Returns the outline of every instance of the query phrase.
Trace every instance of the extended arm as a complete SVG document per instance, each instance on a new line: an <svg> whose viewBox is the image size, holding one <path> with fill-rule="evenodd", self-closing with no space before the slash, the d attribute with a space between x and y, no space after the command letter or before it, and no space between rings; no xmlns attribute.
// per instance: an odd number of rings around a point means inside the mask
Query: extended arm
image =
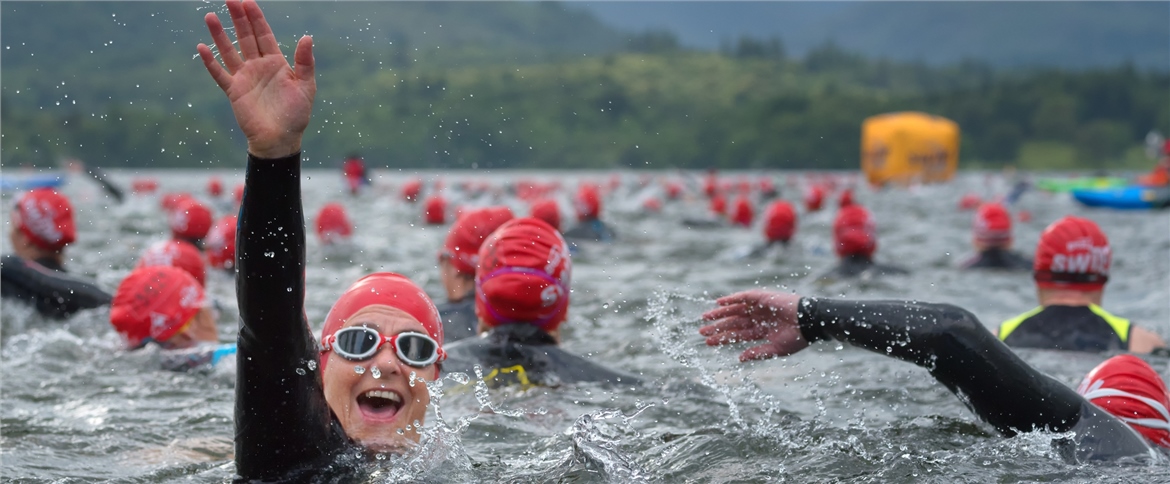
<svg viewBox="0 0 1170 484"><path fill-rule="evenodd" d="M6 255L0 261L0 285L5 296L28 301L34 305L40 314L55 318L65 318L81 310L108 305L113 297L91 282L46 268L34 262L25 260L13 255Z"/></svg>
<svg viewBox="0 0 1170 484"><path fill-rule="evenodd" d="M808 341L834 339L913 363L926 369L984 420L1006 435L1037 429L1066 431L1077 425L1084 400L1072 389L1030 367L990 333L970 312L951 305L900 301L849 301L803 298L797 306L798 323L803 337Z"/></svg>
<svg viewBox="0 0 1170 484"><path fill-rule="evenodd" d="M315 94L314 66L311 38L301 37L294 55L295 70L288 65L269 26L256 2L227 0L240 51L236 50L215 14L205 15L205 21L221 57L218 61L209 47L201 43L197 49L210 75L227 96L241 130L247 136L249 153L244 195L237 229L237 296L241 315L237 359L235 456L239 477L248 480L289 479L289 472L321 465L319 461L344 445L344 435L335 430L317 369L318 351L304 315L305 240L300 185L300 142L308 123Z"/></svg>

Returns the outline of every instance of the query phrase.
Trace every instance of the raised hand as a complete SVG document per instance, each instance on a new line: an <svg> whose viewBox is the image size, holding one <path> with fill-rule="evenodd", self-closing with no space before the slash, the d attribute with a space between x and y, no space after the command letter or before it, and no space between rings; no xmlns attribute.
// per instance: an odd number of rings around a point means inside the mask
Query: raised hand
<svg viewBox="0 0 1170 484"><path fill-rule="evenodd" d="M226 4L235 28L239 51L234 46L216 15L208 12L205 21L222 60L222 66L207 45L202 43L197 46L198 53L211 76L228 97L237 121L248 142L248 151L253 155L262 158L280 158L300 151L302 136L308 125L316 90L311 38L307 35L299 39L294 56L294 68L290 68L269 25L254 0L227 0Z"/></svg>
<svg viewBox="0 0 1170 484"><path fill-rule="evenodd" d="M700 335L707 336L706 343L712 346L748 341L767 340L764 344L749 348L740 355L740 362L790 355L807 347L808 343L801 334L797 320L797 305L800 295L766 291L757 289L729 295L717 300L719 307L703 314L703 319L715 323L699 328Z"/></svg>

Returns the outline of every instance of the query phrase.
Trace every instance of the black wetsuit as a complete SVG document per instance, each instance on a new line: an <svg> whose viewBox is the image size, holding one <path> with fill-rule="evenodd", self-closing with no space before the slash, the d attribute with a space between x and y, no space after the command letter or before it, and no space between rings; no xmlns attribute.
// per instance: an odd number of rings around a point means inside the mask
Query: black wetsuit
<svg viewBox="0 0 1170 484"><path fill-rule="evenodd" d="M564 238L568 239L586 241L609 242L614 241L617 237L613 229L599 219L595 218L581 221L575 226L569 230L563 233Z"/></svg>
<svg viewBox="0 0 1170 484"><path fill-rule="evenodd" d="M45 258L35 261L30 261L9 253L0 259L0 296L6 299L23 301L33 306L42 315L52 318L66 318L81 310L107 305L111 302L112 296L98 287L94 283L71 276L53 258Z"/></svg>
<svg viewBox="0 0 1170 484"><path fill-rule="evenodd" d="M801 334L810 342L833 339L913 363L928 370L933 377L954 393L978 416L1006 436L1034 430L1076 433L1072 438L1055 442L1063 457L1072 461L1105 460L1129 456L1155 455L1149 444L1126 424L1089 403L1072 389L1032 368L992 335L970 312L951 305L896 301L844 301L803 297L797 310Z"/></svg>
<svg viewBox="0 0 1170 484"><path fill-rule="evenodd" d="M1017 271L1031 271L1033 264L1032 260L1006 249L1000 248L989 248L974 255L970 258L962 263L962 269L1001 269Z"/></svg>
<svg viewBox="0 0 1170 484"><path fill-rule="evenodd" d="M340 452L356 448L334 417L326 401L317 364L319 356L318 344L312 335L304 313L305 271L305 236L300 187L300 153L286 158L274 160L257 159L249 155L244 196L238 221L236 286L240 318L238 341L235 419L235 458L238 476L245 480L275 480L302 481L314 475L346 471L330 464Z"/></svg>
<svg viewBox="0 0 1170 484"><path fill-rule="evenodd" d="M876 263L870 258L856 255L842 257L838 265L830 271L822 276L822 278L851 278L871 276L878 276L908 274L907 270L900 267Z"/></svg>
<svg viewBox="0 0 1170 484"><path fill-rule="evenodd" d="M545 386L554 386L577 382L603 382L616 385L640 385L640 380L636 377L609 369L567 352L559 347L553 337L535 326L526 324L509 324L496 327L479 338L465 339L454 344L444 346L448 356L441 366L444 373L461 372L475 378L474 365L482 367L484 381L493 387L511 384Z"/></svg>
<svg viewBox="0 0 1170 484"><path fill-rule="evenodd" d="M1073 306L1051 305L1030 311L1007 321L1000 326L999 333L1000 339L1010 347L1096 352L1124 351L1129 349L1129 339L1133 326L1128 320L1114 316L1095 306Z"/></svg>
<svg viewBox="0 0 1170 484"><path fill-rule="evenodd" d="M444 345L477 335L478 319L475 313L474 295L469 295L457 301L449 301L437 307L443 324L444 332Z"/></svg>

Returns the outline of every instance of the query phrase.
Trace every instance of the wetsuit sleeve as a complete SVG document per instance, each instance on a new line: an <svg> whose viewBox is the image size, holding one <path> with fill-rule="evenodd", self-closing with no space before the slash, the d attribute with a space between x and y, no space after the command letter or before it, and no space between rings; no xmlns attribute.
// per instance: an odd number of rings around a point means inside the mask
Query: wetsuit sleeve
<svg viewBox="0 0 1170 484"><path fill-rule="evenodd" d="M238 339L235 420L235 454L238 476L247 480L287 478L290 472L321 465L320 459L327 457L344 444L333 423L316 366L319 352L304 315L305 238L300 186L300 153L272 161L249 156L244 195L238 220L237 241L237 296L241 319Z"/></svg>
<svg viewBox="0 0 1170 484"><path fill-rule="evenodd" d="M91 282L77 278L65 273L53 270L14 255L7 255L0 259L0 284L4 297L25 301L33 305L38 312L44 316L56 318L65 318L81 310L108 305L113 297Z"/></svg>
<svg viewBox="0 0 1170 484"><path fill-rule="evenodd" d="M1071 430L1080 420L1084 399L1070 388L1032 368L992 335L970 312L951 305L896 301L850 301L802 298L798 310L798 320L803 335L809 342L834 339L913 363L928 370L932 376L958 396L974 413L1008 437L1021 432L1043 429L1060 432Z"/></svg>

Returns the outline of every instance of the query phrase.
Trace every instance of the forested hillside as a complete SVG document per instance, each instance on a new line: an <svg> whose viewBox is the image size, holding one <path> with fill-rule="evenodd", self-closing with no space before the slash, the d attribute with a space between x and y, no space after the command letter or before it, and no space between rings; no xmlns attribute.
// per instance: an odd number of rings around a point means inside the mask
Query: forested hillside
<svg viewBox="0 0 1170 484"><path fill-rule="evenodd" d="M1129 66L1079 71L995 69L976 61L941 67L871 59L828 45L791 57L779 41L744 38L716 52L686 50L670 32L617 32L572 3L373 3L268 2L264 9L289 52L301 33L314 34L319 80L318 103L305 149L311 163L330 164L350 151L359 151L375 165L402 167L701 167L842 168L858 166L860 122L867 116L889 111L921 110L955 119L963 129L962 157L966 164L1044 166L1115 166L1133 152L1150 128L1170 132L1170 75ZM201 18L212 4L179 2L19 3L1 4L0 162L7 166L52 164L71 155L102 166L203 166L239 163L244 141L236 134L230 109L194 54L194 44L207 41Z"/></svg>

